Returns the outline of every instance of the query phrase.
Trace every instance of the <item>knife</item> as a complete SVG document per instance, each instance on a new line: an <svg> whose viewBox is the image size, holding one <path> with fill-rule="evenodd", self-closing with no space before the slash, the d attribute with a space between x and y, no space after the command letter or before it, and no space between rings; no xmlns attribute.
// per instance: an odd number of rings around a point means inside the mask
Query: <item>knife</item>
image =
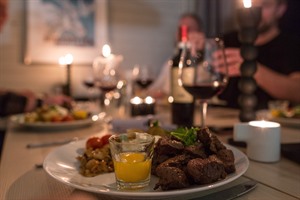
<svg viewBox="0 0 300 200"><path fill-rule="evenodd" d="M77 139L79 138L75 137L71 139L68 139L60 141L54 141L41 143L27 144L26 147L29 148L47 147L52 146L61 145L69 143L75 141L79 140Z"/></svg>
<svg viewBox="0 0 300 200"><path fill-rule="evenodd" d="M254 181L251 180L237 185L224 190L219 191L205 196L189 199L192 200L231 200L241 196L252 190L256 187L257 183L258 182Z"/></svg>

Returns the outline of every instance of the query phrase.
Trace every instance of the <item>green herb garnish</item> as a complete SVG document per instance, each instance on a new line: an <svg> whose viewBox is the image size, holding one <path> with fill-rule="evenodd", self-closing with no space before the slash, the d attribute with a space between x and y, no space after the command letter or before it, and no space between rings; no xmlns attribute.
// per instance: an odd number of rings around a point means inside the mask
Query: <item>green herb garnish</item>
<svg viewBox="0 0 300 200"><path fill-rule="evenodd" d="M199 129L200 128L195 128L193 127L189 129L187 128L179 128L171 132L170 134L181 141L182 141L185 146L189 146L194 144L196 142L197 138L197 132Z"/></svg>

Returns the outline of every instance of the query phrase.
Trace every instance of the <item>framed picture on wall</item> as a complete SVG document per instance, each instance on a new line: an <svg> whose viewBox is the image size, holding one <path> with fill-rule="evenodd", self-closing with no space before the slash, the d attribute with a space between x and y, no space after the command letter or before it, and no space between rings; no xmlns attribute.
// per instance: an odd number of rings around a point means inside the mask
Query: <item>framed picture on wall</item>
<svg viewBox="0 0 300 200"><path fill-rule="evenodd" d="M26 48L24 58L24 64L57 64L60 57L69 53L73 55L73 64L91 64L94 58L100 54L102 50L102 46L107 42L107 0L29 0L27 4L26 21L27 19L26 36Z"/></svg>

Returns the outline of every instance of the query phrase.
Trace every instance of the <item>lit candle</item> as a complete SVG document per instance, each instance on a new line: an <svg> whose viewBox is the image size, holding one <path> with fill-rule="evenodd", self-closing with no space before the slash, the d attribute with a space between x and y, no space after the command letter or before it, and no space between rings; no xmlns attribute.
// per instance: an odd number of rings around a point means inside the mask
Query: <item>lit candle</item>
<svg viewBox="0 0 300 200"><path fill-rule="evenodd" d="M136 96L134 97L130 100L131 108L131 115L134 116L142 115L142 108L143 110L142 105L143 101L140 97Z"/></svg>
<svg viewBox="0 0 300 200"><path fill-rule="evenodd" d="M239 40L241 43L240 54L243 59L243 62L240 67L241 77L239 81L239 88L241 92L239 96L240 113L239 116L240 121L247 122L256 119L256 115L255 108L257 103L257 99L255 95L256 83L255 79L253 77L257 69L256 62L257 57L258 53L257 49L254 45L258 35L258 27L261 17L261 8L253 6L251 0L243 0L244 7L237 10L237 17L239 28L240 29L238 34Z"/></svg>
<svg viewBox="0 0 300 200"><path fill-rule="evenodd" d="M66 84L65 88L64 93L69 96L72 96L71 87L71 65L73 61L73 57L72 54L68 53L70 54L66 54L66 55L59 58L59 64L63 66L66 66L66 75L67 77Z"/></svg>
<svg viewBox="0 0 300 200"><path fill-rule="evenodd" d="M244 7L246 8L250 8L252 5L252 4L251 0L243 0Z"/></svg>
<svg viewBox="0 0 300 200"><path fill-rule="evenodd" d="M238 13L238 21L240 26L243 27L247 28L248 27L257 27L261 17L261 8L252 6L252 4L251 0L243 0L243 2L244 8L239 9L237 15Z"/></svg>
<svg viewBox="0 0 300 200"><path fill-rule="evenodd" d="M234 125L233 137L235 141L241 141L247 143L247 148L246 152L248 157L253 160L263 162L277 162L280 158L281 136L281 128L279 123L268 121L263 120L259 121L251 121L247 123L238 123Z"/></svg>
<svg viewBox="0 0 300 200"><path fill-rule="evenodd" d="M155 99L150 96L148 96L144 99L144 103L146 107L146 111L145 111L147 115L150 114L155 114Z"/></svg>
<svg viewBox="0 0 300 200"><path fill-rule="evenodd" d="M148 115L155 114L155 99L149 96L148 96L144 99L141 98L137 96L136 96L130 100L131 108L131 115L133 116L144 115Z"/></svg>
<svg viewBox="0 0 300 200"><path fill-rule="evenodd" d="M104 44L102 48L102 52L103 58L99 60L101 61L99 62L101 62L109 67L114 67L120 63L123 59L123 56L119 55L115 55L111 53L111 49L109 45L108 44Z"/></svg>
<svg viewBox="0 0 300 200"><path fill-rule="evenodd" d="M100 71L98 70L102 70L105 68L116 68L123 60L123 56L121 55L115 55L111 53L111 49L109 45L108 44L104 44L102 48L102 56L99 56L94 59L93 66L95 73L97 73Z"/></svg>

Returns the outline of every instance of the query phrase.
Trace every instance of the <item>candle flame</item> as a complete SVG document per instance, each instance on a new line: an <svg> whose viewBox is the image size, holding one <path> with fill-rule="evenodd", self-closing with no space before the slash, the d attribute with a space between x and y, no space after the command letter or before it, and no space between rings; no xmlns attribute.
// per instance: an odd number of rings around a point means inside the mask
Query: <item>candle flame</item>
<svg viewBox="0 0 300 200"><path fill-rule="evenodd" d="M135 96L135 97L130 100L130 101L132 104L136 104L137 105L142 103L142 99L139 97Z"/></svg>
<svg viewBox="0 0 300 200"><path fill-rule="evenodd" d="M58 61L60 65L68 65L72 64L73 60L73 58L72 54L68 53L70 54L66 54L65 56L61 56L59 59L59 61Z"/></svg>
<svg viewBox="0 0 300 200"><path fill-rule="evenodd" d="M251 0L243 0L244 7L246 8L250 8L252 5L252 4Z"/></svg>
<svg viewBox="0 0 300 200"><path fill-rule="evenodd" d="M152 104L156 101L150 96L147 96L144 101L145 101L146 104Z"/></svg>
<svg viewBox="0 0 300 200"><path fill-rule="evenodd" d="M108 44L104 44L106 45L103 45L102 51L102 55L106 58L110 56L111 53L111 49L109 45Z"/></svg>
<svg viewBox="0 0 300 200"><path fill-rule="evenodd" d="M62 56L58 59L60 60L58 61L60 65L65 65L66 61L65 63L65 58L66 57Z"/></svg>
<svg viewBox="0 0 300 200"><path fill-rule="evenodd" d="M70 54L66 54L65 57L66 64L72 64L73 60L73 58L72 54L68 53Z"/></svg>
<svg viewBox="0 0 300 200"><path fill-rule="evenodd" d="M280 124L274 122L262 120L260 121L253 121L249 122L249 125L262 128L269 128L280 127Z"/></svg>

